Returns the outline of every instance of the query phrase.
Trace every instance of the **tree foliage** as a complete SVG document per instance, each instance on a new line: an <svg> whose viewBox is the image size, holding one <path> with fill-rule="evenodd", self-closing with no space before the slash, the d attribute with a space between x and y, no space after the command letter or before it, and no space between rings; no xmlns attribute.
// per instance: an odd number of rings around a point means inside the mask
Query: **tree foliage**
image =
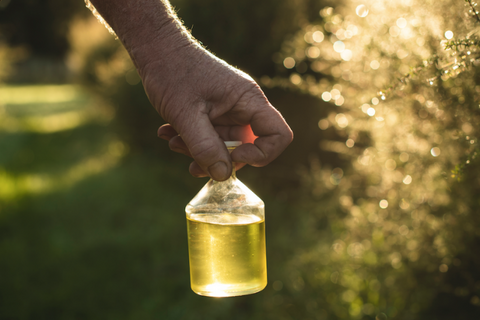
<svg viewBox="0 0 480 320"><path fill-rule="evenodd" d="M448 319L452 318L470 319L479 316L480 288L479 261L475 252L480 237L479 200L480 189L478 152L478 124L480 120L479 52L476 32L480 24L475 4L470 1L422 1L409 0L405 1L345 1L341 6L324 8L319 19L285 42L282 50L284 67L290 71L288 78L264 78L263 84L270 86L292 86L337 106L337 110L319 121L319 136L332 130L337 136L337 140L324 140L320 146L323 150L339 154L349 164L336 166L315 158L305 176L305 205L313 220L305 233L311 245L292 260L291 268L300 274L292 282L292 289L301 292L322 292L325 296L314 301L316 312L321 309L326 318L392 317L402 319ZM296 288L295 283L301 280L302 286Z"/></svg>

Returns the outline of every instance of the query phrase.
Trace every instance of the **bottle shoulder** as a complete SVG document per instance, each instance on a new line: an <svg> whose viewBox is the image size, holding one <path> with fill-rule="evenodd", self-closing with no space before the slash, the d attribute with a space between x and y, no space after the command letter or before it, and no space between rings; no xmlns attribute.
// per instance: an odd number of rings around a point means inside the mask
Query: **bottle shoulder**
<svg viewBox="0 0 480 320"><path fill-rule="evenodd" d="M248 211L247 207L254 208L263 208L264 204L262 200L245 185L239 180L235 178L220 182L210 180L189 203L186 208L187 212L198 212L202 211L206 212L227 210L230 211L241 211L241 207Z"/></svg>

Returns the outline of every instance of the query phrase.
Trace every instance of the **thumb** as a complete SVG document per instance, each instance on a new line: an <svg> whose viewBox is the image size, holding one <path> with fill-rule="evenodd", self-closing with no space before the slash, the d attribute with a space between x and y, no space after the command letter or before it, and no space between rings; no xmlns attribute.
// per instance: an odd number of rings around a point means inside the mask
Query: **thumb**
<svg viewBox="0 0 480 320"><path fill-rule="evenodd" d="M204 172L208 173L213 180L220 181L228 179L231 174L232 168L231 159L227 149L223 141L215 130L210 120L206 114L202 114L194 119L180 134L194 160Z"/></svg>

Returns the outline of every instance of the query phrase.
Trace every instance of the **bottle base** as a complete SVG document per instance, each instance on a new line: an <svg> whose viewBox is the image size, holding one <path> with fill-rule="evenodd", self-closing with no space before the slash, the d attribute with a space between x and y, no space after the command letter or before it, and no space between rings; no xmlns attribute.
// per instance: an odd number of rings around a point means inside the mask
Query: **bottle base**
<svg viewBox="0 0 480 320"><path fill-rule="evenodd" d="M192 291L199 295L209 297L231 297L247 295L257 293L261 291L265 288L267 284L266 283L263 285L251 287L231 285L219 284L213 284L202 287L197 289L192 287Z"/></svg>

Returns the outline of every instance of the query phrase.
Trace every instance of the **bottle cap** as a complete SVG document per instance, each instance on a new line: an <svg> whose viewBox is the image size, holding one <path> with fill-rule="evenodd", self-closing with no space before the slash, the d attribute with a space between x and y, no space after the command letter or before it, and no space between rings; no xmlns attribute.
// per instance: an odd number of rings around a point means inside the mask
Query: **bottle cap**
<svg viewBox="0 0 480 320"><path fill-rule="evenodd" d="M242 141L224 141L225 144L227 148L230 147L237 147L241 145L242 143Z"/></svg>

